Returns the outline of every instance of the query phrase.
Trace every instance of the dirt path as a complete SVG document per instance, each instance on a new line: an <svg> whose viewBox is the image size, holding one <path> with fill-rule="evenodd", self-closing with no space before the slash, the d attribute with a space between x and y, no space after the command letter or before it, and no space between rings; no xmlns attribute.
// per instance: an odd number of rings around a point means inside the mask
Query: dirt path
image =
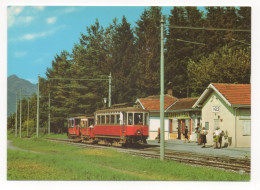
<svg viewBox="0 0 260 190"><path fill-rule="evenodd" d="M40 153L41 152L37 152L28 150L13 146L12 143L11 139L10 141L9 139L7 142L7 148L10 149L23 151L28 152L36 153Z"/></svg>

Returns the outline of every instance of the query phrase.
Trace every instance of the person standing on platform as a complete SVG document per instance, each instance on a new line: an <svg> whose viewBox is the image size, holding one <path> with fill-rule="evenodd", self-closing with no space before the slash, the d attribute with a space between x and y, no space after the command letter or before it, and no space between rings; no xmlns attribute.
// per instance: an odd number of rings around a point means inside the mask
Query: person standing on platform
<svg viewBox="0 0 260 190"><path fill-rule="evenodd" d="M206 136L208 133L205 128L206 127L203 127L201 133L200 132L201 136L201 143L203 144L202 148L205 148L205 145L207 142Z"/></svg>
<svg viewBox="0 0 260 190"><path fill-rule="evenodd" d="M184 133L185 140L185 144L186 143L186 139L190 144L190 142L188 134L188 127L186 125Z"/></svg>
<svg viewBox="0 0 260 190"><path fill-rule="evenodd" d="M224 132L221 130L219 126L218 125L217 129L219 133L219 147L221 150L222 146L222 137L224 136Z"/></svg>
<svg viewBox="0 0 260 190"><path fill-rule="evenodd" d="M214 149L218 148L219 140L219 135L220 135L218 130L219 128L218 126L215 131L213 133L213 140L215 144L215 145Z"/></svg>
<svg viewBox="0 0 260 190"><path fill-rule="evenodd" d="M197 141L198 145L201 145L201 133L200 135L201 129L200 125L198 122L196 130L197 136Z"/></svg>

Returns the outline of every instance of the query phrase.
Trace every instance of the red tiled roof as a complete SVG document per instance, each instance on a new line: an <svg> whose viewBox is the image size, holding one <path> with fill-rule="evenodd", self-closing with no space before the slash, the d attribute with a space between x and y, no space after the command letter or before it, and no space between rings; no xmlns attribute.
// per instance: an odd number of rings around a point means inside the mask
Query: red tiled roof
<svg viewBox="0 0 260 190"><path fill-rule="evenodd" d="M232 104L247 105L251 105L251 84L234 84L216 83L212 83L212 84L227 100Z"/></svg>
<svg viewBox="0 0 260 190"><path fill-rule="evenodd" d="M150 96L146 98L140 98L139 100L145 109L151 111L159 111L160 109L160 96L158 95L156 96ZM166 109L171 105L178 100L177 98L169 95L164 95L164 109Z"/></svg>
<svg viewBox="0 0 260 190"><path fill-rule="evenodd" d="M175 110L188 109L192 109L192 107L199 98L197 97L193 97L195 98L182 98L178 100L178 102L173 105L168 109L170 110Z"/></svg>

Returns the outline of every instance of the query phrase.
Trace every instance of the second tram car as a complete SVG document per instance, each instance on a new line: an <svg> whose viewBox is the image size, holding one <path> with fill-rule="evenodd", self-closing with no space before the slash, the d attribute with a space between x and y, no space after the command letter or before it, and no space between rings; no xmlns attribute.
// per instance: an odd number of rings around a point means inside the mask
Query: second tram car
<svg viewBox="0 0 260 190"><path fill-rule="evenodd" d="M68 138L71 139L79 139L79 140L83 138L84 140L84 137L89 135L91 132L90 127L92 127L93 129L94 123L94 117L92 116L86 117L88 116L80 116L76 117L72 117L68 119Z"/></svg>

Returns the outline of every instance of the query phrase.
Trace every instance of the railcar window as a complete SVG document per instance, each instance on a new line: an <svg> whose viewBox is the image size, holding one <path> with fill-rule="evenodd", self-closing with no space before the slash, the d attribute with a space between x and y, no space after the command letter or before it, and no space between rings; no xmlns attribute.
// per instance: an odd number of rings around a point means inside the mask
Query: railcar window
<svg viewBox="0 0 260 190"><path fill-rule="evenodd" d="M128 113L128 125L133 125L133 113Z"/></svg>
<svg viewBox="0 0 260 190"><path fill-rule="evenodd" d="M116 124L120 124L120 115L118 113L116 116Z"/></svg>
<svg viewBox="0 0 260 190"><path fill-rule="evenodd" d="M89 126L94 125L94 119L89 119Z"/></svg>
<svg viewBox="0 0 260 190"><path fill-rule="evenodd" d="M105 124L105 116L103 114L101 117L101 124Z"/></svg>
<svg viewBox="0 0 260 190"><path fill-rule="evenodd" d="M85 128L87 125L87 121L82 121L82 123L83 125L81 126Z"/></svg>
<svg viewBox="0 0 260 190"><path fill-rule="evenodd" d="M73 124L73 120L69 120L69 128L73 128L74 127Z"/></svg>
<svg viewBox="0 0 260 190"><path fill-rule="evenodd" d="M143 125L143 113L134 113L134 124L137 125Z"/></svg>
<svg viewBox="0 0 260 190"><path fill-rule="evenodd" d="M97 124L101 124L101 118L100 117L102 116L98 115L97 118Z"/></svg>
<svg viewBox="0 0 260 190"><path fill-rule="evenodd" d="M110 115L106 115L106 124L110 124Z"/></svg>
<svg viewBox="0 0 260 190"><path fill-rule="evenodd" d="M111 115L111 124L114 124L115 122L115 115Z"/></svg>
<svg viewBox="0 0 260 190"><path fill-rule="evenodd" d="M75 119L75 123L76 127L78 125L80 125L80 119Z"/></svg>

